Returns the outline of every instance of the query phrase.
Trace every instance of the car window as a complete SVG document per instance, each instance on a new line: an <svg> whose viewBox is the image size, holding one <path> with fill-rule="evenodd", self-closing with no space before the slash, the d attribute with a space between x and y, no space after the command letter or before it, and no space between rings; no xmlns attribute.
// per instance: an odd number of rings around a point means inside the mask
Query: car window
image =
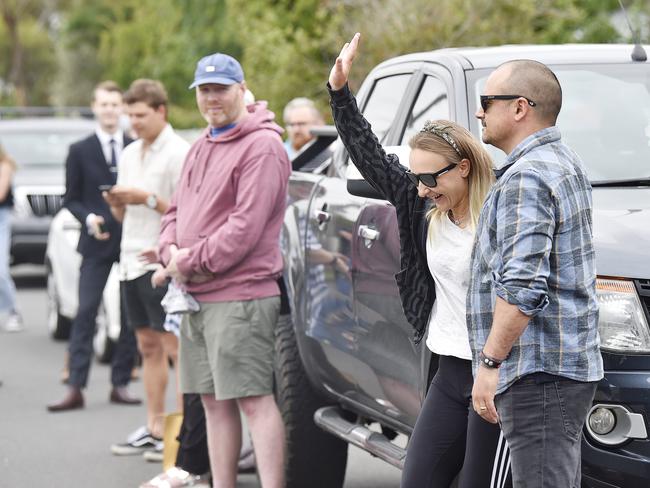
<svg viewBox="0 0 650 488"><path fill-rule="evenodd" d="M563 95L563 104L557 123L564 141L579 154L585 165L590 179L594 181L610 181L650 177L650 65L638 64L633 66L610 65L586 65L553 67L562 87ZM489 72L480 76L475 82L474 104L478 107L478 101ZM503 161L506 155L491 146L486 146L496 161Z"/></svg>
<svg viewBox="0 0 650 488"><path fill-rule="evenodd" d="M373 131L382 143L396 114L405 91L411 77L411 73L406 73L384 77L376 80L371 92L363 109L363 115L368 120L372 127Z"/></svg>
<svg viewBox="0 0 650 488"><path fill-rule="evenodd" d="M34 132L11 132L0 134L0 141L6 152L12 156L19 166L36 165L61 165L65 162L70 145L88 135L88 131Z"/></svg>
<svg viewBox="0 0 650 488"><path fill-rule="evenodd" d="M445 84L440 80L432 76L427 76L421 86L421 88L410 112L401 141L402 145L408 143L409 139L422 128L427 120L445 119L449 119L449 103Z"/></svg>

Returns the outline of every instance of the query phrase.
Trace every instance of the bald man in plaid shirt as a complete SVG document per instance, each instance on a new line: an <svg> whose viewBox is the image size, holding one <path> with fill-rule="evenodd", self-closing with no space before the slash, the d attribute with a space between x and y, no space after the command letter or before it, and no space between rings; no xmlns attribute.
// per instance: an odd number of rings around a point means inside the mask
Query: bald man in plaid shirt
<svg viewBox="0 0 650 488"><path fill-rule="evenodd" d="M495 170L498 180L486 199L478 225L471 268L473 272L468 294L468 324L474 359L475 381L472 396L474 409L486 420L499 423L510 446L514 486L539 487L579 487L581 431L595 394L597 381L604 376L599 346L595 259L592 237L592 211L591 188L583 165L578 156L563 143L555 123L561 107L562 95L560 84L551 70L536 61L521 60L504 63L487 80L477 116L483 127L483 141L503 150L508 156L503 165Z"/></svg>

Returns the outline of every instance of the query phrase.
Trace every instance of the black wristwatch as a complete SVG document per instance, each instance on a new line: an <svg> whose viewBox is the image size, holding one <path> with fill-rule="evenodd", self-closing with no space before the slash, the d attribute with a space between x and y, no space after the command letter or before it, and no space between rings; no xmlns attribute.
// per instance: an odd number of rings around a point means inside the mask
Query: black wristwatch
<svg viewBox="0 0 650 488"><path fill-rule="evenodd" d="M479 354L479 360L482 364L484 366L490 369L498 369L501 365L503 361L504 360L498 360L492 357L486 356L482 350Z"/></svg>

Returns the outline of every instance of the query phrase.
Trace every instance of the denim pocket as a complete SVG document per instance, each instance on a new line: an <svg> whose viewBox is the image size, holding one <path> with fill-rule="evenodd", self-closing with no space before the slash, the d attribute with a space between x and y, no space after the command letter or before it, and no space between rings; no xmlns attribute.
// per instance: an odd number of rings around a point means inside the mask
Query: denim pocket
<svg viewBox="0 0 650 488"><path fill-rule="evenodd" d="M562 418L565 433L572 441L578 441L589 409L592 403L596 385L593 383L586 383L568 380L562 380L551 383L554 387L557 395L560 413Z"/></svg>

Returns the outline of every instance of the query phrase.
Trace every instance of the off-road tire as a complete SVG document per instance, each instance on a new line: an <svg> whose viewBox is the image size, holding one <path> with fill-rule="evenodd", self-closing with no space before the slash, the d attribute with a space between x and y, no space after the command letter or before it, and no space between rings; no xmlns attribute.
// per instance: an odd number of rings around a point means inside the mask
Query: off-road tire
<svg viewBox="0 0 650 488"><path fill-rule="evenodd" d="M317 427L313 419L314 413L317 409L329 403L317 394L309 382L302 364L290 315L284 315L279 318L275 336L276 356L276 398L284 421L286 433L286 488L342 488L344 480L347 462L347 443L329 434Z"/></svg>

